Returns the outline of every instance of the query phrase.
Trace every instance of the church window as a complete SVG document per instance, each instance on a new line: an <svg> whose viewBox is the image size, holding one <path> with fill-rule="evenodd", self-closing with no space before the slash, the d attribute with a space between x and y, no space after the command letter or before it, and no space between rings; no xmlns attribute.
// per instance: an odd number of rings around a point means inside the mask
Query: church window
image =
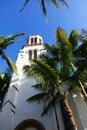
<svg viewBox="0 0 87 130"><path fill-rule="evenodd" d="M29 60L32 60L32 51L30 49L29 54Z"/></svg>
<svg viewBox="0 0 87 130"><path fill-rule="evenodd" d="M35 36L34 42L37 43L37 38Z"/></svg>
<svg viewBox="0 0 87 130"><path fill-rule="evenodd" d="M31 44L33 44L33 38L31 38Z"/></svg>
<svg viewBox="0 0 87 130"><path fill-rule="evenodd" d="M37 50L34 50L34 59L37 59Z"/></svg>

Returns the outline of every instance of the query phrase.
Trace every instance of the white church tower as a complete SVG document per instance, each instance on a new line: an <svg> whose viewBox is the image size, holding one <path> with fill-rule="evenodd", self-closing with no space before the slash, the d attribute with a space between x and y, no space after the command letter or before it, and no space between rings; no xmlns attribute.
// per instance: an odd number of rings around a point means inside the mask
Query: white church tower
<svg viewBox="0 0 87 130"><path fill-rule="evenodd" d="M23 46L23 47L20 51L17 58L16 63L17 68L18 72L17 74L13 74L9 88L8 92L5 98L3 105L2 112L0 112L0 130L57 130L57 128L54 114L49 112L49 114L45 116L41 117L41 113L43 110L43 105L41 104L34 103L30 103L26 102L27 99L36 93L38 93L38 91L31 87L35 84L35 80L30 78L26 78L23 74L22 70L24 65L32 64L31 63L33 58L38 58L40 54L46 52L46 50L44 50L44 46L42 37L38 35L33 35L35 36L30 36L26 45ZM64 130L64 127L62 118L60 108L58 105L58 110L59 119L60 119L59 122L61 129L62 130Z"/></svg>
<svg viewBox="0 0 87 130"><path fill-rule="evenodd" d="M50 112L46 115L42 117L41 118L41 113L43 110L43 104L32 103L26 102L27 99L38 92L38 91L31 87L35 84L35 80L30 78L26 78L23 74L22 69L24 65L27 65L32 63L32 59L37 58L39 58L39 55L42 53L46 52L46 50L44 50L44 46L42 37L38 35L32 35L34 36L30 36L28 40L26 45L24 45L22 49L20 51L17 58L16 63L17 68L18 72L17 74L13 74L9 88L9 89L5 97L2 110L0 113L0 130L58 130L57 128L55 116L52 110L51 112ZM83 99L81 94L78 94L78 96L73 93L72 94L69 99L69 101L75 117L78 129L79 130L87 130L87 106ZM61 111L60 106L59 104L57 107L58 120L59 122L60 130L65 130Z"/></svg>

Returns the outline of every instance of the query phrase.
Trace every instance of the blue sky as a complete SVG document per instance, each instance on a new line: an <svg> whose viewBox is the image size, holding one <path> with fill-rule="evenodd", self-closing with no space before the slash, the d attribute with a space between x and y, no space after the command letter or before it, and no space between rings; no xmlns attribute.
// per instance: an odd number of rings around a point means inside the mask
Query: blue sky
<svg viewBox="0 0 87 130"><path fill-rule="evenodd" d="M48 22L47 24L44 16L43 16L40 4L39 4L38 0L31 0L31 1L30 5L27 5L25 9L22 13L19 12L24 3L24 0L0 0L0 35L6 36L17 33L26 32L25 36L20 37L19 39L27 40L25 39L30 35L38 34L42 36L45 43L55 43L55 32L57 27L59 27L63 28L66 32L68 36L73 28L80 32L82 28L85 29L87 29L87 15L86 17L87 11L87 0L67 0L65 1L69 4L70 8L68 9L60 3L60 9L58 10L52 5L48 3L47 6L47 10ZM22 46L26 43L24 42L19 42L21 43L16 43L13 45L11 45L6 51L6 53L15 63L17 55ZM0 60L0 72L4 71L6 67L7 67L5 62L2 62L1 58Z"/></svg>

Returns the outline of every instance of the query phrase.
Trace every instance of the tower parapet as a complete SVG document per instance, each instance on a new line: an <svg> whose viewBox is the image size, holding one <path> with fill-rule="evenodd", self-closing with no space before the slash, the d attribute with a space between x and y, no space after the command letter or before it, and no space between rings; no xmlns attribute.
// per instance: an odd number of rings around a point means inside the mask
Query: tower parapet
<svg viewBox="0 0 87 130"><path fill-rule="evenodd" d="M34 36L30 36L28 40L28 43L26 44L30 45L34 45L43 43L43 40L41 36L39 35L32 35Z"/></svg>

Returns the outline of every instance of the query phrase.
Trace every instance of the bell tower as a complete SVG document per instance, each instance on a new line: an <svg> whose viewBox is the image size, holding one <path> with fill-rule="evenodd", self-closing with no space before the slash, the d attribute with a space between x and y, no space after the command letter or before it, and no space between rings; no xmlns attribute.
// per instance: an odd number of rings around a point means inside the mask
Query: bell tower
<svg viewBox="0 0 87 130"><path fill-rule="evenodd" d="M38 53L40 50L39 49L42 45L43 44L43 40L41 36L37 35L33 35L35 36L31 36L29 37L27 45L30 47L29 50L29 60L35 59L38 58Z"/></svg>
<svg viewBox="0 0 87 130"><path fill-rule="evenodd" d="M31 64L33 59L35 59L39 58L39 55L47 50L44 50L44 46L42 37L39 35L35 35L28 37L28 39L26 45L24 45L22 49L20 51L18 55L16 63L17 69L19 74L23 73L21 72L24 65Z"/></svg>

